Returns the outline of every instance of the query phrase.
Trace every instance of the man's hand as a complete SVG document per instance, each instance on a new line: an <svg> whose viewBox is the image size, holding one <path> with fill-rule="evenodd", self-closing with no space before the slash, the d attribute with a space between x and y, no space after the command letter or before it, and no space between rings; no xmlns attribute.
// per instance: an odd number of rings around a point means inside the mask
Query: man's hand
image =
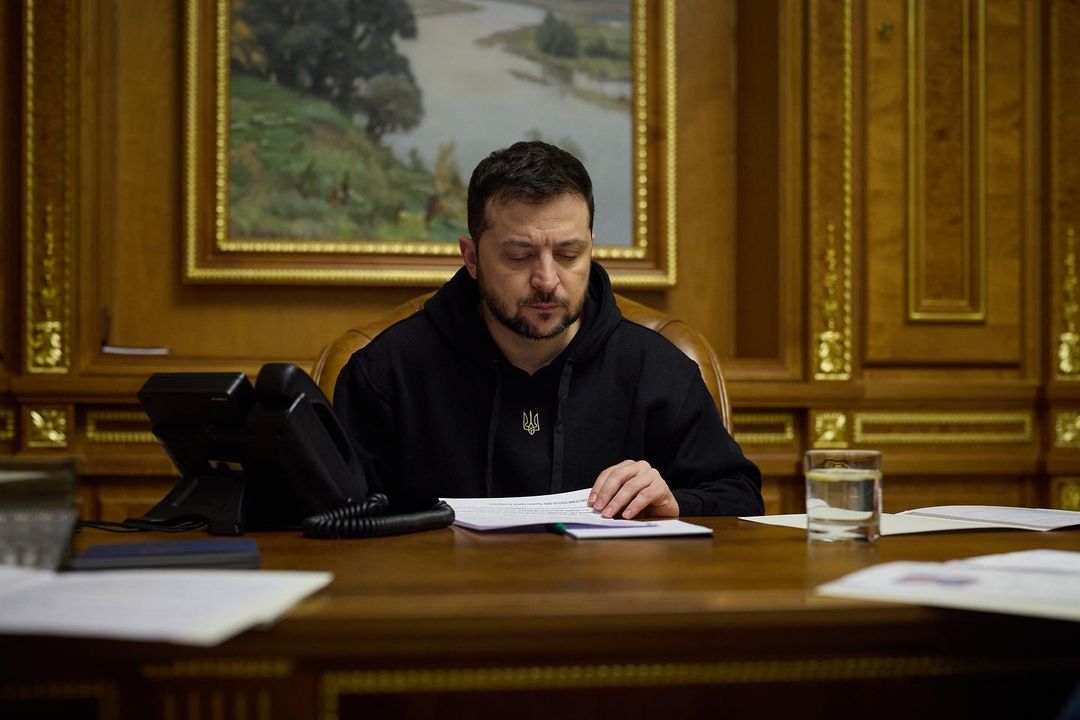
<svg viewBox="0 0 1080 720"><path fill-rule="evenodd" d="M601 472L595 482L588 500L590 506L608 519L621 512L623 518L629 519L641 514L647 517L676 517L680 514L678 504L666 482L657 470L645 461L626 460Z"/></svg>

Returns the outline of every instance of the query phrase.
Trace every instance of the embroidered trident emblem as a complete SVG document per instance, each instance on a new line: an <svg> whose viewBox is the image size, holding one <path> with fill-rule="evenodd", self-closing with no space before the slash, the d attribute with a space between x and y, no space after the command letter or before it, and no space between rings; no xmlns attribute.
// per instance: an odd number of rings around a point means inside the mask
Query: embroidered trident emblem
<svg viewBox="0 0 1080 720"><path fill-rule="evenodd" d="M538 413L532 412L523 412L523 428L531 436L540 430L539 417Z"/></svg>

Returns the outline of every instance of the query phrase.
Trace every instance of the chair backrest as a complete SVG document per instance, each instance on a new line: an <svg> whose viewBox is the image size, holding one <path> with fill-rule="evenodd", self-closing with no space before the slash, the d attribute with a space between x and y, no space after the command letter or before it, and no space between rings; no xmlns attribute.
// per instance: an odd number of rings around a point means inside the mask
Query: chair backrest
<svg viewBox="0 0 1080 720"><path fill-rule="evenodd" d="M617 305L626 318L660 333L674 344L698 365L704 381L718 409L725 427L731 432L731 413L724 379L717 357L707 340L698 332L685 323L646 306L616 294ZM346 331L323 349L313 369L313 377L325 394L332 399L338 375L353 353L363 347L390 325L415 313L433 295L433 291L407 301L379 319L363 326Z"/></svg>

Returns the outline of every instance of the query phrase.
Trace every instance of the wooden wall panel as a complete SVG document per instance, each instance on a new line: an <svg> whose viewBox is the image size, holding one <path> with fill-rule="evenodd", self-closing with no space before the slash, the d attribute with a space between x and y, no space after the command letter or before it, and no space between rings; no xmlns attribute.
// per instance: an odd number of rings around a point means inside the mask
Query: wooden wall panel
<svg viewBox="0 0 1080 720"><path fill-rule="evenodd" d="M1047 87L1048 127L1048 213L1047 254L1051 261L1049 271L1051 293L1049 297L1051 328L1047 353L1050 359L1050 377L1068 383L1080 379L1080 265L1077 260L1080 249L1080 157L1075 148L1080 132L1080 44L1074 41L1080 34L1080 3L1066 0L1054 0L1049 8Z"/></svg>
<svg viewBox="0 0 1080 720"><path fill-rule="evenodd" d="M966 0L962 3L893 2L869 4L867 56L868 86L867 145L871 160L867 164L867 295L866 366L956 365L1021 367L1025 348L1024 327L1026 304L1023 283L1030 259L1023 250L1033 242L1025 226L1027 189L1031 179L1023 162L1034 132L1025 104L1032 49L1026 31L1028 4L1017 0ZM898 29L886 38L875 30L888 22Z"/></svg>
<svg viewBox="0 0 1080 720"><path fill-rule="evenodd" d="M19 246L15 239L19 235L20 184L17 180L20 174L21 144L18 140L21 130L21 46L19 29L21 17L20 8L15 3L4 3L0 8L0 139L0 239L0 337L0 398L4 397L9 388L8 377L15 371L17 359L18 320ZM11 405L7 400L0 399L0 410Z"/></svg>
<svg viewBox="0 0 1080 720"><path fill-rule="evenodd" d="M1080 3L1075 0L1053 0L1047 7L1046 61L1047 193L1045 253L1049 260L1046 300L1049 307L1049 330L1044 339L1048 381L1047 394L1051 408L1049 415L1052 432L1046 471L1051 475L1049 494L1056 506L1080 510L1080 381L1080 266L1077 261L1080 250L1080 153L1076 148L1080 129L1080 45L1076 41L1080 28Z"/></svg>
<svg viewBox="0 0 1080 720"><path fill-rule="evenodd" d="M675 287L664 291L625 291L628 297L679 316L701 330L722 356L730 356L734 329L734 256L733 239L735 231L735 124L731 109L735 92L734 44L736 16L734 2L715 3L710 0L687 0L676 2L677 98L678 132L677 210L679 281Z"/></svg>

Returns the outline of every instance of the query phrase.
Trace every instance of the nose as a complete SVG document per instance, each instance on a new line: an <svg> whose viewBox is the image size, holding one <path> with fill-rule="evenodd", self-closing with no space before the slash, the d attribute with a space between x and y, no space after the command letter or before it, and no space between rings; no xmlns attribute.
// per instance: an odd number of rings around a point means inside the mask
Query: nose
<svg viewBox="0 0 1080 720"><path fill-rule="evenodd" d="M559 281L555 262L553 256L547 253L541 253L537 258L534 264L531 280L531 284L534 289L546 293L554 292L558 285Z"/></svg>

